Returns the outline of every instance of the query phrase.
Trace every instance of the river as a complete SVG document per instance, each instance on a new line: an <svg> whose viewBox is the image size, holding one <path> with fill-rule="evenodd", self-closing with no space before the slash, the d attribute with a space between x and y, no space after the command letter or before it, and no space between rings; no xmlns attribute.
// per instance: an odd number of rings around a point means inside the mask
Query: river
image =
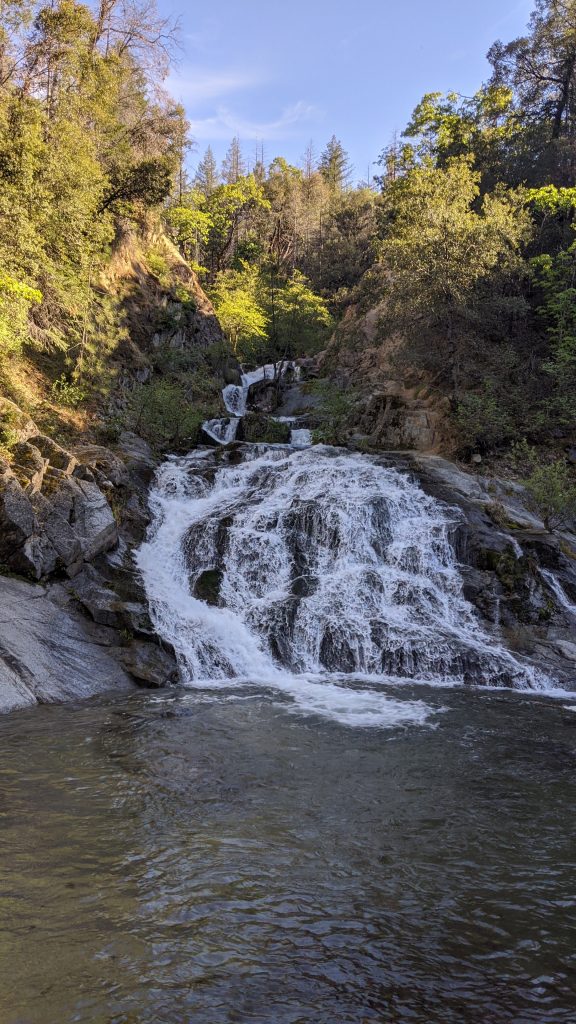
<svg viewBox="0 0 576 1024"><path fill-rule="evenodd" d="M572 807L576 804L576 715L568 700L517 692L411 686L385 688L397 701L429 707L427 722L375 729L349 726L298 709L292 698L271 687L245 685L241 688L141 695L90 705L47 706L0 719L2 865L0 887L2 930L0 1009L1 1024L193 1024L383 1024L573 1024L576 1010L576 908Z"/></svg>

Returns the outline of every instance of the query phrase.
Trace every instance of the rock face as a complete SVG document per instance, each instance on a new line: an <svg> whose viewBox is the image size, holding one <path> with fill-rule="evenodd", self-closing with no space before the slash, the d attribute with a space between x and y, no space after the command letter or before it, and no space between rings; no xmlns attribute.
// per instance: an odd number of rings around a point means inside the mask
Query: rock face
<svg viewBox="0 0 576 1024"><path fill-rule="evenodd" d="M13 447L14 463L0 462L0 561L4 569L46 584L42 586L0 575L0 712L38 702L63 701L136 684L148 687L166 686L177 681L178 675L174 653L161 647L149 617L147 603L131 560L131 547L141 541L148 523L147 488L156 466L148 445L134 434L123 434L115 451L96 445L80 445L71 453L34 429ZM118 523L110 502L117 506Z"/></svg>
<svg viewBox="0 0 576 1024"><path fill-rule="evenodd" d="M373 390L361 400L358 407L357 427L375 443L385 448L404 450L435 451L442 445L444 426L447 409L425 386L406 387L394 380L384 381L377 390Z"/></svg>
<svg viewBox="0 0 576 1024"><path fill-rule="evenodd" d="M404 344L400 336L382 337L380 325L383 308L375 307L366 312L360 308L350 306L325 352L318 358L323 371L336 376L345 388L354 388L359 396L351 415L350 434L362 434L375 446L383 450L396 450L449 453L455 449L449 403L425 373L412 369L398 359Z"/></svg>
<svg viewBox="0 0 576 1024"><path fill-rule="evenodd" d="M524 655L572 690L576 681L576 537L574 533L552 535L526 507L522 487L512 482L472 475L443 458L417 453L394 458L413 472L425 490L455 509L453 541L462 570L466 596L486 620L500 628L504 644L512 650Z"/></svg>
<svg viewBox="0 0 576 1024"><path fill-rule="evenodd" d="M96 469L87 471L74 456L45 436L37 434L15 446L13 466L0 461L0 559L9 569L38 580L60 570L71 576L78 572L82 564L115 546L118 541L117 525L107 497L96 481Z"/></svg>
<svg viewBox="0 0 576 1024"><path fill-rule="evenodd" d="M22 580L0 577L0 711L14 710L37 703L50 703L92 696L112 690L130 689L131 680L114 655L117 639L115 632L91 624L73 608L69 595L58 585L48 589Z"/></svg>

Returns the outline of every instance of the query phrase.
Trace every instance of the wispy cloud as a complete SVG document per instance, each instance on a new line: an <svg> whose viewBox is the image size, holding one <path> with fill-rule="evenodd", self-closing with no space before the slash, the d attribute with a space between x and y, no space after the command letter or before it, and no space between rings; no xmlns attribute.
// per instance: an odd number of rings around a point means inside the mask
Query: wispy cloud
<svg viewBox="0 0 576 1024"><path fill-rule="evenodd" d="M277 119L270 121L256 121L245 119L223 106L219 106L214 116L191 121L191 133L197 139L207 140L228 139L235 134L246 140L280 140L290 135L292 128L313 120L320 114L317 108L302 100L283 110Z"/></svg>
<svg viewBox="0 0 576 1024"><path fill-rule="evenodd" d="M252 73L240 71L204 71L200 70L192 72L188 71L173 72L168 79L167 86L170 92L180 100L188 104L198 104L208 100L231 95L251 88L262 83L262 78Z"/></svg>

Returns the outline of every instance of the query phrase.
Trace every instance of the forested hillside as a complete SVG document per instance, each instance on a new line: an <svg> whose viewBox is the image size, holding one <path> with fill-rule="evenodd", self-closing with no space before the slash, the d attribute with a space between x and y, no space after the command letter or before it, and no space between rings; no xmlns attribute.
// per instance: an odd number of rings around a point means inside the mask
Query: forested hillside
<svg viewBox="0 0 576 1024"><path fill-rule="evenodd" d="M390 375L420 383L443 410L459 453L500 451L517 442L571 446L576 409L576 239L576 4L539 0L524 38L495 43L489 53L492 75L472 98L431 92L421 100L403 134L382 150L374 180L355 185L345 150L335 136L317 156L311 143L297 168L279 156L266 166L258 149L250 159L237 138L220 168L210 149L195 157L184 112L161 88L174 47L174 31L149 2L108 0L89 6L65 0L45 6L26 0L7 0L0 15L0 384L3 394L56 430L113 429L128 425L170 440L193 435L201 417L218 406L218 380L230 356L246 361L315 354L329 346L325 372L336 370L344 349L349 367L367 346L382 351ZM174 346L173 337L202 302L198 279L214 305L227 342L214 333L200 346ZM113 267L121 250L132 268L124 277ZM12 434L5 416L2 442L8 455ZM355 416L346 403L340 403L339 418ZM369 341L362 323L368 313L371 327Z"/></svg>

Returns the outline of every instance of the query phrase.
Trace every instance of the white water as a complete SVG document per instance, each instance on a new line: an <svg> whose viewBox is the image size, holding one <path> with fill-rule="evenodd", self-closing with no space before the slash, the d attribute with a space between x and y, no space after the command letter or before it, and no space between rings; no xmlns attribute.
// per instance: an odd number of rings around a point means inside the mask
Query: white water
<svg viewBox="0 0 576 1024"><path fill-rule="evenodd" d="M236 439L240 418L231 417L229 418L215 419L204 422L203 429L206 434L219 444L228 444Z"/></svg>
<svg viewBox="0 0 576 1024"><path fill-rule="evenodd" d="M551 571L541 568L540 573L541 576L552 591L560 604L570 615L576 617L576 604L571 602L561 585L559 581Z"/></svg>
<svg viewBox="0 0 576 1024"><path fill-rule="evenodd" d="M290 443L292 447L303 448L309 447L312 443L312 432L307 429L299 428L301 429L293 429L291 432Z"/></svg>
<svg viewBox="0 0 576 1024"><path fill-rule="evenodd" d="M241 375L241 385L227 385L222 392L223 401L230 418L215 419L207 421L203 424L203 431L218 444L227 444L236 439L240 420L246 415L250 389L252 385L264 380L272 380L285 377L288 372L292 373L296 380L299 376L299 368L293 363L282 360L275 364L267 364ZM299 444L302 442L293 442Z"/></svg>
<svg viewBox="0 0 576 1024"><path fill-rule="evenodd" d="M447 684L471 682L539 689L548 682L522 664L486 633L465 597L449 537L453 514L399 471L379 466L371 458L318 447L299 450L253 447L242 464L215 469L209 452L169 461L160 468L151 497L154 519L150 537L137 554L158 632L176 649L183 680L188 685L227 686L245 681L273 687L291 699L297 709L350 724L383 725L425 721L431 710L422 702L391 698L382 688L407 680ZM210 606L193 596L196 585L206 571L220 572L219 607Z"/></svg>

